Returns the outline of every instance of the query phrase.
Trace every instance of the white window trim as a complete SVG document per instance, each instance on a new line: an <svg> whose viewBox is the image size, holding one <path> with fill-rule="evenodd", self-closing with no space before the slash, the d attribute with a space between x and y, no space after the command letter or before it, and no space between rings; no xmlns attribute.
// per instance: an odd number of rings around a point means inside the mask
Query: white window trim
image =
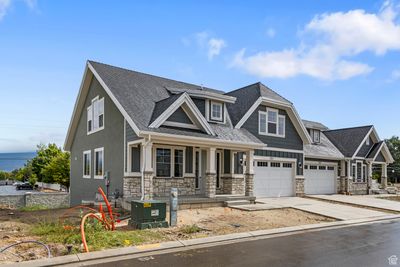
<svg viewBox="0 0 400 267"><path fill-rule="evenodd" d="M92 178L91 177L91 171L92 163L91 165L92 160L91 155L91 150L85 150L87 151L83 151L83 173L82 171L83 178L88 179ZM85 155L89 155L89 175L85 175Z"/></svg>
<svg viewBox="0 0 400 267"><path fill-rule="evenodd" d="M104 179L105 170L104 169L105 162L104 147L100 147L102 148L98 148L94 149L94 179ZM96 156L96 152L100 152L101 150L103 158L102 163L102 173L103 171L102 175L96 175L96 163L97 159Z"/></svg>
<svg viewBox="0 0 400 267"><path fill-rule="evenodd" d="M223 106L224 106L223 103L212 101L210 101L210 108L211 106L210 115L211 120L212 120L221 121L219 122L223 121L223 113L224 115ZM213 116L213 105L219 106L220 108L220 116L218 117Z"/></svg>
<svg viewBox="0 0 400 267"><path fill-rule="evenodd" d="M105 127L105 101L103 96L103 98L99 98L99 96L96 96L96 97L92 99L91 104L92 105L88 107L87 110L91 107L92 109L92 131L89 131L88 126L88 120L86 120L87 128L87 135L90 135L100 131L104 129ZM94 120L97 119L98 121L98 117L96 118L95 119L94 112L94 108L93 103L101 100L103 100L103 114L102 112L103 118L103 126L96 129L94 129ZM99 115L101 115L100 113Z"/></svg>
<svg viewBox="0 0 400 267"><path fill-rule="evenodd" d="M175 146L163 145L154 145L153 148L153 156L154 170L155 178L163 178L167 179L174 178L182 179L186 177L186 147ZM170 149L171 151L170 166L171 164L170 172L170 176L162 177L156 177L157 173L156 150L159 149ZM175 150L183 150L183 172L182 177L176 177L173 175L175 172Z"/></svg>
<svg viewBox="0 0 400 267"><path fill-rule="evenodd" d="M131 148L134 147L138 147L140 143L141 145L142 140L138 140L141 142L136 141L132 141L127 143L127 149L126 147L127 155L127 168L125 174L125 176L141 176L141 172L132 172L132 157ZM141 160L143 159L140 159L139 166L141 166ZM141 151L139 151L140 155L142 155ZM143 148L141 146L140 150Z"/></svg>
<svg viewBox="0 0 400 267"><path fill-rule="evenodd" d="M285 138L286 130L285 131L286 125L286 116L284 115L279 114L279 109L267 108L266 111L259 111L258 127L259 131L258 131L260 135L272 136L277 137ZM268 117L268 113L269 111L276 112L277 116L276 117L276 132L275 134L271 133L268 132L268 122L269 124ZM266 127L265 132L261 132L260 129L261 126L260 121L260 114L264 114L266 117ZM283 118L283 134L279 134L279 118ZM270 122L273 123L275 122Z"/></svg>

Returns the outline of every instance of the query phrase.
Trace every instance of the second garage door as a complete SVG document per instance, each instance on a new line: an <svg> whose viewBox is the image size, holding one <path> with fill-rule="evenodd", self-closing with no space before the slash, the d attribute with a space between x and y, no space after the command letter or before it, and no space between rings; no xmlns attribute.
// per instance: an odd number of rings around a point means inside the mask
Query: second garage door
<svg viewBox="0 0 400 267"><path fill-rule="evenodd" d="M277 162L261 161L257 161L254 168L254 193L256 197L270 197L293 196L294 194L294 173L293 169L294 165L293 163Z"/></svg>
<svg viewBox="0 0 400 267"><path fill-rule="evenodd" d="M320 165L322 166L312 165L306 165L306 169L304 170L305 182L305 194L332 194L336 193L335 186L335 168L332 166L328 166Z"/></svg>

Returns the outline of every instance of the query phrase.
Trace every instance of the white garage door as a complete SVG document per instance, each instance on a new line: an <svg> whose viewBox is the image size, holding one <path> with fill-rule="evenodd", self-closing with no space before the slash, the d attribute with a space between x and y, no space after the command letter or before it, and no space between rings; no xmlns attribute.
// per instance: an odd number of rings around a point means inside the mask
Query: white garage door
<svg viewBox="0 0 400 267"><path fill-rule="evenodd" d="M332 194L336 193L335 186L335 178L336 176L335 169L333 166L329 166L319 165L321 166L313 165L307 165L304 171L305 181L305 194Z"/></svg>
<svg viewBox="0 0 400 267"><path fill-rule="evenodd" d="M294 170L293 172L294 163L275 162L261 161L257 161L254 168L254 193L256 197L271 197L290 196L294 196Z"/></svg>

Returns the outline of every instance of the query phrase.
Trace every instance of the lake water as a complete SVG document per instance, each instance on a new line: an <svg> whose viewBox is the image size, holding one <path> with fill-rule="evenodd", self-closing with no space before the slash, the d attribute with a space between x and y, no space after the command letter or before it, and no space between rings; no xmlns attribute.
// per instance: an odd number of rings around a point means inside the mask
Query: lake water
<svg viewBox="0 0 400 267"><path fill-rule="evenodd" d="M0 170L5 171L10 171L23 167L26 162L31 159L36 155L36 152L28 152L24 153L0 153Z"/></svg>

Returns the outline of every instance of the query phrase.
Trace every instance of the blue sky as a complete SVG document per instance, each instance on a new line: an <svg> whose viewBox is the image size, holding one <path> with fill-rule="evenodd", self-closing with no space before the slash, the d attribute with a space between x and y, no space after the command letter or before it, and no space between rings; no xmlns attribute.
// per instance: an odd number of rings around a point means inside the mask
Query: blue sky
<svg viewBox="0 0 400 267"><path fill-rule="evenodd" d="M56 142L59 146L63 143L83 73L85 61L89 59L227 91L260 81L292 101L303 118L322 122L332 129L360 125L375 124L381 139L400 134L399 112L400 52L400 37L399 2L369 1L325 1L318 4L313 1L199 1L190 3L181 1L102 1L0 0L0 152L32 151L38 143Z"/></svg>

